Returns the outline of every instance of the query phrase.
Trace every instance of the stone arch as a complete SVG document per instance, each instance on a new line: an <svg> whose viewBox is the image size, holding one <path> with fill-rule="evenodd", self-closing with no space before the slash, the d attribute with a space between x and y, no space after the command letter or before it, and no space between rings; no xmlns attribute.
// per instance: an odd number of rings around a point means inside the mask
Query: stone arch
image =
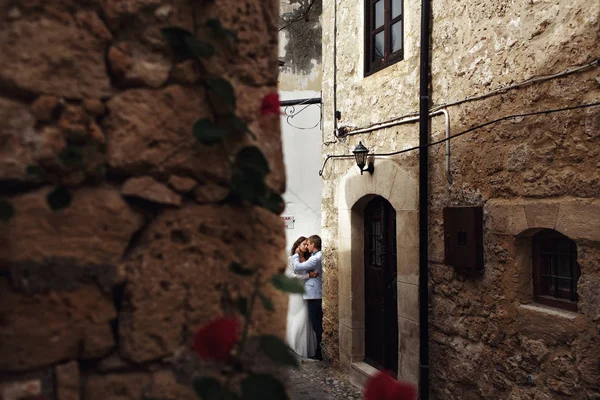
<svg viewBox="0 0 600 400"><path fill-rule="evenodd" d="M418 186L417 177L390 159L376 159L374 175L367 174L361 175L357 167L351 168L342 179L338 187L338 253L340 362L349 372L350 376L355 383L362 385L376 370L364 362L364 288L363 281L364 267L363 238L364 221L363 214L365 206L376 196L381 196L390 202L396 212L397 262L398 276L398 328L399 334L398 377L405 381L418 382L418 355L419 341L418 318Z"/></svg>

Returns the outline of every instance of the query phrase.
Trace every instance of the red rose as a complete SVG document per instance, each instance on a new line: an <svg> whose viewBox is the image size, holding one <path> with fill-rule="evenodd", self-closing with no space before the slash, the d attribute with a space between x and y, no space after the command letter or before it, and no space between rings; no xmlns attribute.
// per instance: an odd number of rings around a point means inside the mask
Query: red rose
<svg viewBox="0 0 600 400"><path fill-rule="evenodd" d="M264 96L261 104L260 111L261 115L273 114L277 114L277 115L281 114L280 109L279 95L276 93L271 93Z"/></svg>
<svg viewBox="0 0 600 400"><path fill-rule="evenodd" d="M366 385L364 396L364 400L416 400L416 390L414 386L401 382L399 382L392 378L388 372L380 372L370 378Z"/></svg>
<svg viewBox="0 0 600 400"><path fill-rule="evenodd" d="M201 358L210 359L218 361L226 361L231 351L238 340L238 321L234 318L229 318L223 317L212 321L206 325L198 329L193 338L193 346L195 351Z"/></svg>

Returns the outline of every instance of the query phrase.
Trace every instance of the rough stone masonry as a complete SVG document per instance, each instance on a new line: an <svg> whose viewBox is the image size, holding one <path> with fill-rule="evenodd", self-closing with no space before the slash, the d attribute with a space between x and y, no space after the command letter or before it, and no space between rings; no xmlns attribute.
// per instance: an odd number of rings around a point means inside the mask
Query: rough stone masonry
<svg viewBox="0 0 600 400"><path fill-rule="evenodd" d="M450 169L447 174L444 144L429 148L429 271L430 305L430 332L431 388L437 399L600 399L600 281L600 107L591 107L564 112L509 120L480 129L450 141ZM600 69L597 64L574 73L499 92L491 92L534 77L552 75L600 59L599 40L600 2L587 0L495 1L489 0L433 1L432 6L431 45L431 107L447 105L453 135L480 124L515 114L594 103L600 99ZM322 226L324 272L324 342L327 352L353 377L360 375L360 363L365 359L363 210L370 196L380 195L395 206L397 229L399 379L419 381L418 227L416 201L418 190L418 151L390 157L374 157L375 173L360 175L353 158L330 160L323 173ZM364 2L323 0L323 28L323 154L349 154L361 141L374 153L389 153L419 145L418 123L407 123L339 139L332 135L337 125L356 129L414 114L419 108L420 0L402 0L403 60L365 77L363 40L364 30ZM554 229L575 241L581 274L577 284L579 298L576 312L554 312L535 306L532 278L532 235L542 229ZM477 275L465 276L444 263L444 207L483 206L484 267ZM432 116L430 142L442 140L446 134L443 115ZM468 98L491 93L487 97L461 102ZM340 111L341 119L337 120L333 111Z"/></svg>
<svg viewBox="0 0 600 400"><path fill-rule="evenodd" d="M210 18L218 18L225 27L236 31L239 40L234 54L220 48L207 65L208 74L227 78L234 86L238 106L237 113L259 137L254 142L267 157L272 171L266 181L277 194L286 190L278 116L261 116L258 112L263 95L277 91L277 46L278 2L271 0L184 1L180 0L91 0L23 1L0 1L0 194L14 204L17 214L6 224L0 224L0 399L15 400L39 396L61 400L96 399L139 399L145 396L166 399L194 398L187 386L178 383L175 372L187 371L189 337L195 328L220 314L218 284L226 280L244 290L248 284L229 275L229 262L258 263L267 278L283 265L284 230L279 216L257 207L250 212L218 203L227 195L230 172L226 157L252 141L242 134L229 138L219 151L201 145L191 136L192 123L209 115L204 89L198 84L199 72L190 61L177 63L159 29L174 25L192 31ZM53 186L25 171L32 165L43 167L74 194L70 207L54 213L45 201ZM98 147L77 169L65 168L60 159L66 146L74 140L93 141ZM269 293L275 299L276 313L258 315L256 325L265 333L280 334L284 329L285 298ZM260 260L256 256L256 238L262 243Z"/></svg>

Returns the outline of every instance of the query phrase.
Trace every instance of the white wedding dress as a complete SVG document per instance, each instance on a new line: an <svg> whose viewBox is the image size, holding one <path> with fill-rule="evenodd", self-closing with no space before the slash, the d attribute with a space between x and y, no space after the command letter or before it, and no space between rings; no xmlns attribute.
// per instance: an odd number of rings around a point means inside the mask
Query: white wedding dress
<svg viewBox="0 0 600 400"><path fill-rule="evenodd" d="M291 349L299 355L303 357L314 357L316 349L316 336L312 328L308 315L308 310L307 303L301 294L290 294L287 317L286 341ZM299 279L303 284L308 278L308 274L295 274L293 266L292 257L289 257L287 267L285 272L286 276Z"/></svg>

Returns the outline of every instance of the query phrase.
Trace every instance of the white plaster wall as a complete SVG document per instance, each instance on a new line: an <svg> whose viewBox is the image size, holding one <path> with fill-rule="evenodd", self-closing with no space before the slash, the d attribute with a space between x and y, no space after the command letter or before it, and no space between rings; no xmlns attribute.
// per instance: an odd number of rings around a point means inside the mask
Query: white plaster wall
<svg viewBox="0 0 600 400"><path fill-rule="evenodd" d="M318 174L321 164L321 108L317 105L303 105L295 107L297 111L306 107L301 113L288 120L284 114L281 118L283 148L287 177L287 188L283 197L286 203L286 207L282 216L295 216L294 229L286 229L286 236L288 249L299 236L308 236L321 233L321 195L322 179ZM320 97L320 93L313 91L295 91L291 92L281 91L280 96L281 101L305 98ZM281 109L285 113L285 106Z"/></svg>

